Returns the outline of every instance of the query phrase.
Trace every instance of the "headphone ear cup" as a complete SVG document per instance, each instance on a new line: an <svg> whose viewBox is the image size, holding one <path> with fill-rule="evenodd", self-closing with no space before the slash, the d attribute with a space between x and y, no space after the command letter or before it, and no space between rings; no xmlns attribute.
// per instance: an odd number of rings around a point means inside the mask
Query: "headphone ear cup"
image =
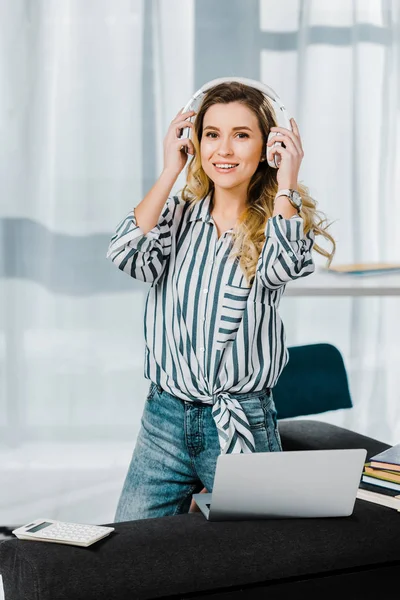
<svg viewBox="0 0 400 600"><path fill-rule="evenodd" d="M181 128L180 139L185 138L192 140L192 137L191 132L192 128L190 127L186 127L182 129ZM193 117L189 118L189 121L193 123Z"/></svg>
<svg viewBox="0 0 400 600"><path fill-rule="evenodd" d="M274 155L272 161L268 159L268 152L271 148L268 147L268 144L267 147L266 153L268 165L272 168L278 169L280 164L280 158L278 154L276 152ZM275 136L277 134L274 132L270 132L268 138L267 143L269 142L271 138ZM281 142L277 141L272 147L277 146L275 145L280 145L283 146Z"/></svg>

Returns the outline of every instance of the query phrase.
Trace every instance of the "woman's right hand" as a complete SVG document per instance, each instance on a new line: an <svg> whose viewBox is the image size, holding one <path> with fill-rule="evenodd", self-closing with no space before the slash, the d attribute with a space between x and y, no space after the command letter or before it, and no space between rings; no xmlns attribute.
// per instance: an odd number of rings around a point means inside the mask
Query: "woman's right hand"
<svg viewBox="0 0 400 600"><path fill-rule="evenodd" d="M189 127L193 128L193 124L192 122L185 120L195 115L195 111L189 111L183 114L181 109L171 123L164 140L164 170L175 173L177 177L186 164L188 157L185 151L186 147L188 154L194 155L195 151L193 143L189 138L179 138L182 129ZM183 145L185 148L181 150Z"/></svg>

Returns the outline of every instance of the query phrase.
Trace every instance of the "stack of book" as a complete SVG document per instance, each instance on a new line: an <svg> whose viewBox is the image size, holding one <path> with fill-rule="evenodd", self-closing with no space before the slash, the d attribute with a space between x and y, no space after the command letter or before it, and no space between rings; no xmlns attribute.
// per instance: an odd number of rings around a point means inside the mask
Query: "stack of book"
<svg viewBox="0 0 400 600"><path fill-rule="evenodd" d="M375 262L371 263L361 263L343 264L326 267L321 267L324 271L332 273L348 275L354 275L359 276L368 275L391 274L400 273L400 263Z"/></svg>
<svg viewBox="0 0 400 600"><path fill-rule="evenodd" d="M357 498L373 502L396 509L400 512L400 444L398 444L372 457L369 462L365 463L360 485L357 494Z"/></svg>

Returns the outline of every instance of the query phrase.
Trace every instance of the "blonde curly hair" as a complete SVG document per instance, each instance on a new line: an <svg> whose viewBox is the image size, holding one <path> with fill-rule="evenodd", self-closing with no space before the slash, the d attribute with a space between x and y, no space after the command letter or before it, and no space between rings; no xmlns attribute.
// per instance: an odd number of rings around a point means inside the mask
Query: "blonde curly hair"
<svg viewBox="0 0 400 600"><path fill-rule="evenodd" d="M186 169L186 183L181 191L182 200L196 204L214 190L214 184L202 168L200 153L204 116L207 111L212 105L239 102L248 107L257 117L265 149L270 128L278 125L271 104L261 91L238 82L220 83L207 91L197 113L191 135L196 153ZM265 228L267 220L273 215L275 196L278 190L277 170L269 166L267 160L260 162L249 184L246 210L242 214L234 231L234 243L231 253L231 257L239 257L242 270L249 285L253 282L259 257L265 241ZM300 215L303 220L304 234L313 229L315 236L321 235L332 244L331 253L314 243L314 250L328 259L327 266L331 264L336 248L335 240L326 230L330 226L324 214L316 210L317 202L310 196L308 187L299 182L298 190L302 198L302 209Z"/></svg>

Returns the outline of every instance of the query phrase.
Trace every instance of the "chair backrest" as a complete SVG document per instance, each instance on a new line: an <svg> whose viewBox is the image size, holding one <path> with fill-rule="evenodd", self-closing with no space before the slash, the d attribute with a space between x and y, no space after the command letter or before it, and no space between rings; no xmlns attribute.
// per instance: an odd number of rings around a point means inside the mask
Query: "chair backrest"
<svg viewBox="0 0 400 600"><path fill-rule="evenodd" d="M346 370L341 353L334 345L324 343L289 347L289 361L279 378L277 383L273 389L273 396L277 411L278 418L287 418L321 413L332 410L353 407L352 403Z"/></svg>

